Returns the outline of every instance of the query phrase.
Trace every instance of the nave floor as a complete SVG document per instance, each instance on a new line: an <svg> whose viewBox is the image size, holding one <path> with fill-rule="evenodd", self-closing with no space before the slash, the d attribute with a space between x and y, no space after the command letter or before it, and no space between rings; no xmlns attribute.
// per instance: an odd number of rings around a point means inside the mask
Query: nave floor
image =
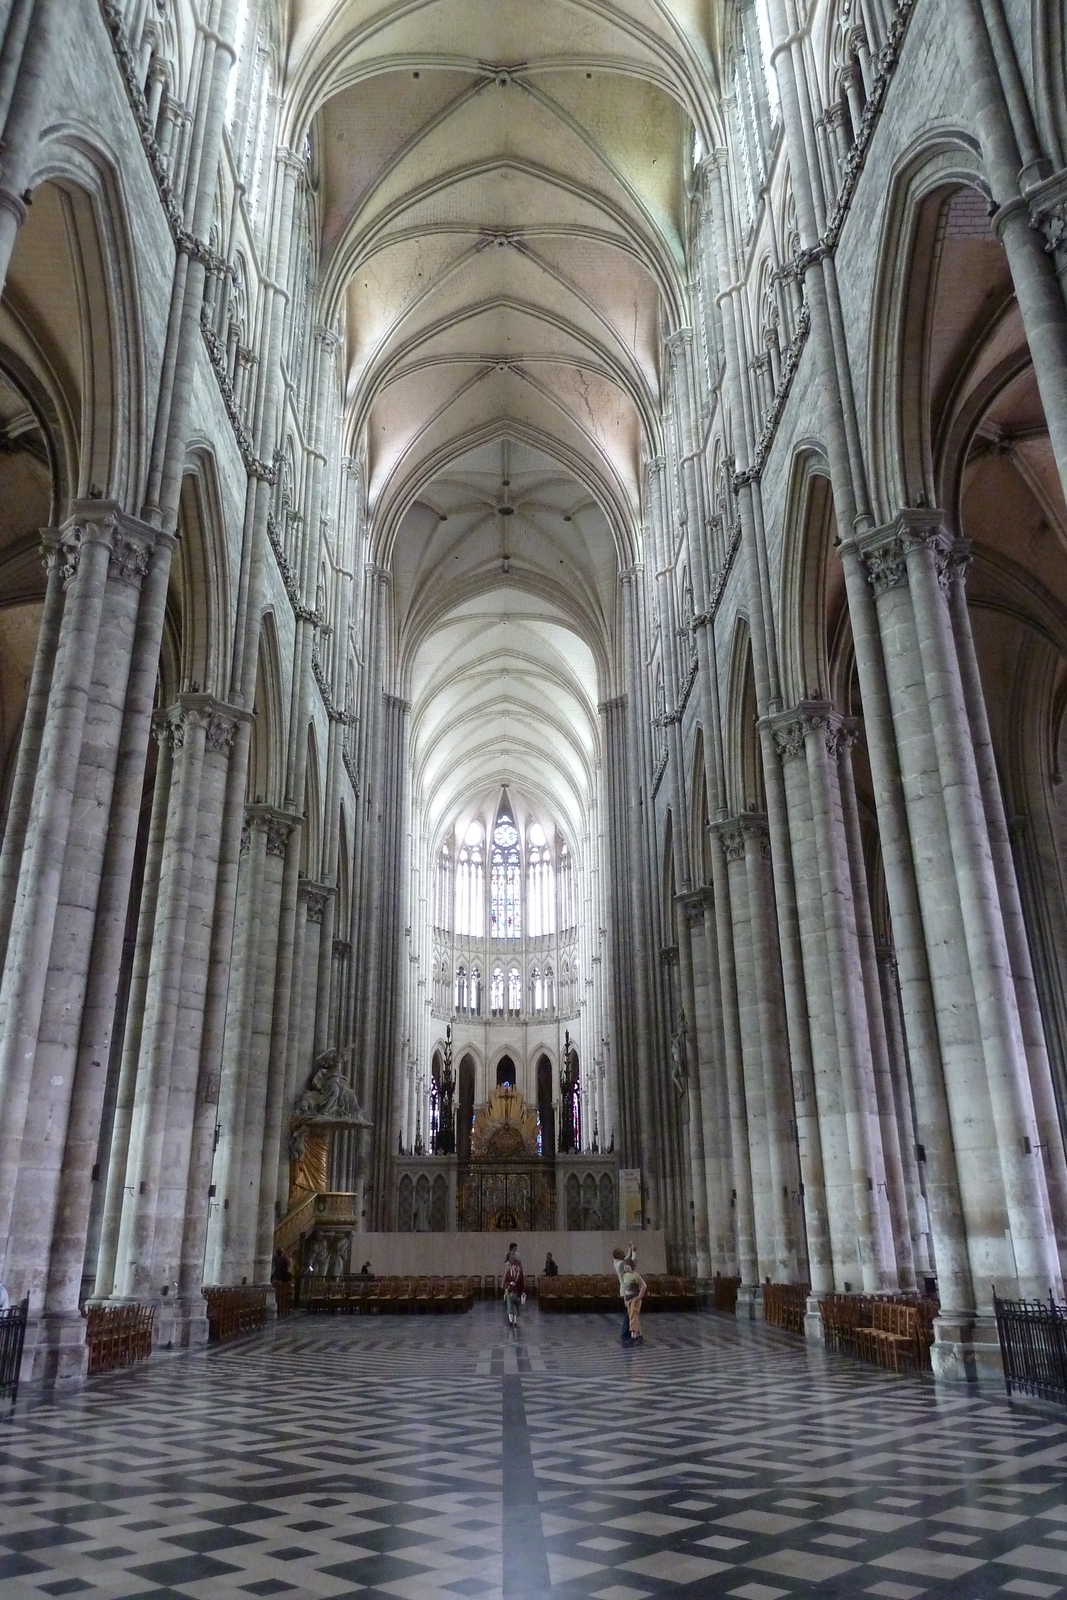
<svg viewBox="0 0 1067 1600"><path fill-rule="evenodd" d="M772 1331L707 1315L650 1315L643 1349L621 1347L616 1316L540 1316L528 1306L519 1335L510 1341L498 1306L455 1318L293 1318L251 1342L178 1355L105 1377L55 1403L23 1404L0 1427L0 1596L5 1600L81 1594L87 1600L231 1600L260 1596L427 1600L639 1600L652 1596L781 1600L796 1593L834 1600L870 1595L887 1600L993 1600L993 1596L1067 1597L1067 1420L860 1367Z"/></svg>

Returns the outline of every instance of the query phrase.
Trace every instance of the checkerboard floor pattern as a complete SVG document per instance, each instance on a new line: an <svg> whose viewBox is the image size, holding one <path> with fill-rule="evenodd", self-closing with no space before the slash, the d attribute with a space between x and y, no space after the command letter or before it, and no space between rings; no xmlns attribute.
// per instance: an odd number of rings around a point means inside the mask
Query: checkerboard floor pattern
<svg viewBox="0 0 1067 1600"><path fill-rule="evenodd" d="M87 1600L220 1600L257 1596L518 1600L640 1600L654 1596L916 1600L993 1600L993 1596L1067 1597L1067 1417L877 1372L770 1330L705 1314L649 1317L644 1348L620 1347L615 1316L525 1316L518 1336L509 1336L497 1307L477 1306L469 1316L444 1319L294 1318L245 1343L162 1358L44 1402L22 1401L0 1428L0 1600L83 1594Z"/></svg>

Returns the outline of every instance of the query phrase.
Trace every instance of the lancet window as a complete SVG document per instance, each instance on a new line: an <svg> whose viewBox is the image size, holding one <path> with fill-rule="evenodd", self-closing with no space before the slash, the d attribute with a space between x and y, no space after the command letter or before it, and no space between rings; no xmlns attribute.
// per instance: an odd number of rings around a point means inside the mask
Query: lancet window
<svg viewBox="0 0 1067 1600"><path fill-rule="evenodd" d="M555 932L555 904L552 857L542 825L534 823L528 831L527 870L527 926L530 937L549 935Z"/></svg>
<svg viewBox="0 0 1067 1600"><path fill-rule="evenodd" d="M522 887L518 832L511 817L502 812L494 829L491 862L491 935L496 938L520 938L522 933L521 892Z"/></svg>
<svg viewBox="0 0 1067 1600"><path fill-rule="evenodd" d="M560 885L560 924L562 929L567 930L575 928L578 924L578 905L576 883L573 861L565 844L560 849L559 875Z"/></svg>
<svg viewBox="0 0 1067 1600"><path fill-rule="evenodd" d="M483 833L481 826L475 822L468 829L460 849L456 866L455 932L478 938L484 936L484 911L485 875Z"/></svg>

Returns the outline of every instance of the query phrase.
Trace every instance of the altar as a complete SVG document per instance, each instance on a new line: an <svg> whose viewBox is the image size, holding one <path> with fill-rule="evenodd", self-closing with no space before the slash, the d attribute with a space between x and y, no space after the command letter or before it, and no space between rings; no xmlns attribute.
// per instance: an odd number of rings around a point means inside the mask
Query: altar
<svg viewBox="0 0 1067 1600"><path fill-rule="evenodd" d="M455 1140L457 1149L447 1154L395 1156L394 1223L397 1233L505 1233L606 1232L616 1230L620 1222L618 1158L614 1153L564 1152L543 1148L536 1112L515 1088L501 1085L474 1115L469 1137Z"/></svg>

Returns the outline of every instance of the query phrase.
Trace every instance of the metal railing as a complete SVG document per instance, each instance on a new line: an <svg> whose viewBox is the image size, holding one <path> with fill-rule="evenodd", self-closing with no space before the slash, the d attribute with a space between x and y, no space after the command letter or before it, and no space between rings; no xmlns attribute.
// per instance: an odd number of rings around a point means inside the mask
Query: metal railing
<svg viewBox="0 0 1067 1600"><path fill-rule="evenodd" d="M993 1298L1007 1394L1017 1392L1067 1405L1067 1305L1057 1304L1051 1294L1048 1301L1002 1301L995 1293Z"/></svg>
<svg viewBox="0 0 1067 1600"><path fill-rule="evenodd" d="M16 1305L0 1312L0 1395L9 1394L13 1406L17 1398L28 1311L28 1296Z"/></svg>

